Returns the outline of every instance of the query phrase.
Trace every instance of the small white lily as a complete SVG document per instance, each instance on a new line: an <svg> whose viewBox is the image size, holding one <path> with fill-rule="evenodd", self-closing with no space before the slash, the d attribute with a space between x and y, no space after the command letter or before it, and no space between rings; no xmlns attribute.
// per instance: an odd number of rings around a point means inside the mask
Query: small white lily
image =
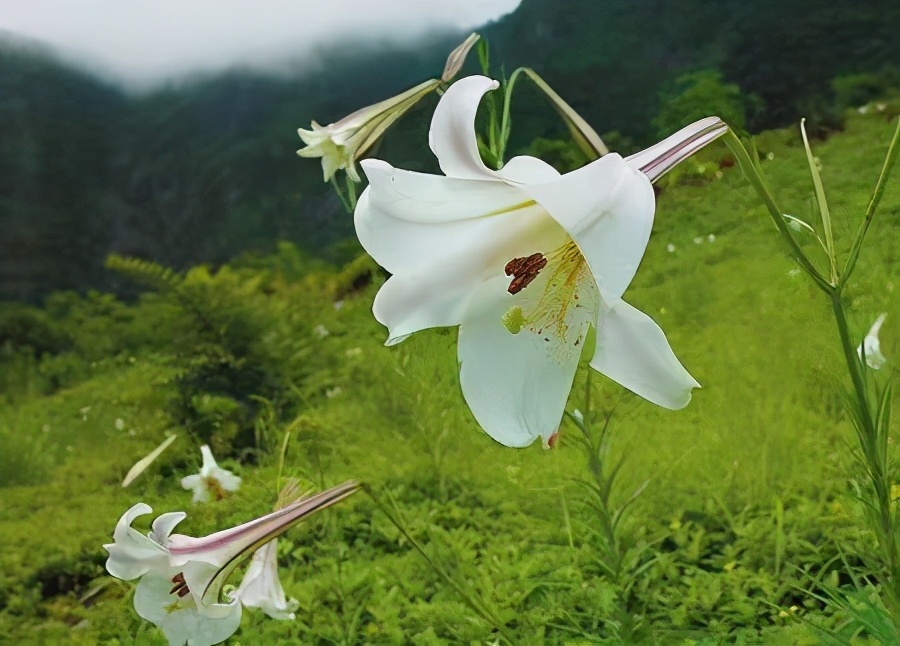
<svg viewBox="0 0 900 646"><path fill-rule="evenodd" d="M361 182L355 164L364 153L376 143L389 127L425 96L453 78L461 68L469 51L480 38L477 33L473 33L449 54L441 79L430 79L396 96L356 111L337 122L323 127L313 120L310 130L298 129L298 134L307 147L297 151L298 156L310 158L321 157L325 183L330 181L338 170L344 169L352 181Z"/></svg>
<svg viewBox="0 0 900 646"><path fill-rule="evenodd" d="M236 491L240 486L241 478L227 470L219 467L208 445L201 446L202 464L200 472L183 478L180 483L184 489L193 490L193 503L206 503L212 500L221 500L230 492Z"/></svg>
<svg viewBox="0 0 900 646"><path fill-rule="evenodd" d="M887 314L883 312L876 320L865 337L863 341L858 347L858 354L862 360L864 355L867 365L871 368L877 370L881 368L887 361L880 349L879 332Z"/></svg>
<svg viewBox="0 0 900 646"><path fill-rule="evenodd" d="M360 109L337 122L324 127L313 121L310 130L298 129L299 136L307 146L296 152L302 157L322 157L322 164L325 183L329 181L337 171L343 169L353 181L359 182L360 178L355 166L355 161L374 144L388 128L422 98L440 85L442 81L430 79L396 96L367 107Z"/></svg>
<svg viewBox="0 0 900 646"><path fill-rule="evenodd" d="M498 87L497 82L479 75L462 79L448 89L436 109L430 131L430 145L446 177L399 170L374 158L361 163L370 183L355 210L355 227L362 246L393 275L377 294L373 308L376 318L389 328L388 345L398 343L412 333L430 327L460 325L458 349L463 394L478 423L494 439L507 446L527 446L539 436L549 439L559 425L586 335L592 325L597 331L597 346L590 366L650 401L672 409L686 406L697 383L678 361L659 327L647 316L621 299L636 271L647 246L656 206L652 182L686 157L727 131L719 118L703 119L648 149L625 159L612 153L564 176L535 157L514 157L499 172L487 168L479 155L474 127L477 106L485 93Z"/></svg>
<svg viewBox="0 0 900 646"><path fill-rule="evenodd" d="M137 503L121 517L114 532L114 543L103 546L110 553L105 567L113 576L126 580L140 579L134 594L135 608L140 616L160 627L172 645L210 646L225 640L238 629L241 616L241 598L235 593L227 603L220 602L221 589L226 579L246 555L273 540L309 515L336 503L354 493L359 486L352 481L305 499L299 500L277 511L239 526L199 538L170 533L187 515L182 512L166 513L155 519L149 534L145 536L130 526L136 518L153 512L145 503Z"/></svg>
<svg viewBox="0 0 900 646"><path fill-rule="evenodd" d="M235 594L244 606L252 608L259 608L269 617L282 620L295 620L295 612L300 603L295 599L287 599L278 574L277 561L277 538L256 550L254 554L249 568Z"/></svg>

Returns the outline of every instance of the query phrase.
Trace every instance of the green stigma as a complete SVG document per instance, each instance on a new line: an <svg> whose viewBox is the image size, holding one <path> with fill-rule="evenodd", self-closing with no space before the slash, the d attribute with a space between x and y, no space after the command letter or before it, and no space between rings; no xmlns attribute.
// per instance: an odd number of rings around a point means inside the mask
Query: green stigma
<svg viewBox="0 0 900 646"><path fill-rule="evenodd" d="M501 321L508 331L513 334L518 334L526 322L521 309L519 306L513 306L503 314Z"/></svg>

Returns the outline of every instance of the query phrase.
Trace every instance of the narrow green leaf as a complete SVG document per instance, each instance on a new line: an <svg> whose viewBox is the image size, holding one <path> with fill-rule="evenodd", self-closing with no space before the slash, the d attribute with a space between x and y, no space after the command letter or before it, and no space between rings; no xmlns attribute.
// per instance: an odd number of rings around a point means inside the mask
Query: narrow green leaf
<svg viewBox="0 0 900 646"><path fill-rule="evenodd" d="M837 284L838 280L832 227L829 209L827 203L821 178L813 155L810 147L805 127L805 119L801 119L800 128L809 166L824 231L826 248L829 264L832 284Z"/></svg>
<svg viewBox="0 0 900 646"><path fill-rule="evenodd" d="M871 199L867 206L864 219L850 252L841 280L842 284L847 282L856 265L862 244L864 240L869 226L885 189L887 178L890 174L900 149L900 118L898 118L897 125L888 148L884 162Z"/></svg>
<svg viewBox="0 0 900 646"><path fill-rule="evenodd" d="M562 116L575 142L591 160L598 158L609 153L609 150L595 130L531 68L522 68L525 74L542 90L558 113Z"/></svg>
<svg viewBox="0 0 900 646"><path fill-rule="evenodd" d="M128 486L155 461L162 452L175 441L178 435L174 434L167 438L157 447L146 456L137 462L129 471L122 483L123 488Z"/></svg>

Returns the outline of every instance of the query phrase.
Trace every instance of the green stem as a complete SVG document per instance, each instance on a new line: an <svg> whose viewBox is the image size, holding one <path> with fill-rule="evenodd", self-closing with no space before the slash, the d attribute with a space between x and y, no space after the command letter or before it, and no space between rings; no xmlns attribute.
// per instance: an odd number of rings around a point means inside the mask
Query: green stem
<svg viewBox="0 0 900 646"><path fill-rule="evenodd" d="M793 258L813 280L821 290L830 295L833 291L833 287L810 262L794 238L784 221L783 212L778 206L768 187L743 144L734 132L729 128L724 138L725 143L736 157L745 175L763 201L776 227L787 244Z"/></svg>
<svg viewBox="0 0 900 646"><path fill-rule="evenodd" d="M356 183L350 178L349 174L345 174L345 179L347 186L348 199L350 208L347 210L352 214L355 210L357 199L357 190Z"/></svg>
<svg viewBox="0 0 900 646"><path fill-rule="evenodd" d="M617 617L619 626L615 638L628 644L633 641L635 628L630 609L630 596L629 587L623 580L623 571L626 555L618 536L615 518L617 513L610 508L610 498L617 469L607 470L609 431L612 415L607 416L599 436L595 438L591 430L591 376L592 372L588 369L585 387L583 422L573 418L577 427L581 430L588 461L588 470L594 480L596 499L595 509L602 541L602 564L617 592Z"/></svg>
<svg viewBox="0 0 900 646"><path fill-rule="evenodd" d="M439 564L435 562L416 539L412 537L401 521L382 503L370 488L364 484L361 488L373 501L378 508L390 521L411 545L425 560L432 568L463 600L475 613L488 623L492 625L508 643L512 645L519 642L503 623L487 609L486 605L472 598Z"/></svg>
<svg viewBox="0 0 900 646"><path fill-rule="evenodd" d="M866 387L864 368L852 340L844 309L840 288L835 288L831 296L831 302L843 352L857 401L860 428L859 441L864 463L876 500L877 524L874 528L889 579L883 584L894 610L891 614L894 622L900 629L900 556L897 549L897 538L893 525L890 472L887 451L887 437L882 437L872 410Z"/></svg>
<svg viewBox="0 0 900 646"><path fill-rule="evenodd" d="M846 363L857 399L860 405L861 420L867 433L874 430L875 426L869 406L862 369L862 365L850 336L849 327L844 310L841 290L836 288L831 290L830 299Z"/></svg>
<svg viewBox="0 0 900 646"><path fill-rule="evenodd" d="M501 119L499 149L498 147L499 159L502 160L505 153L506 147L511 129L510 112L511 101L514 87L519 75L524 71L524 68L517 68L510 76L504 87L503 107Z"/></svg>
<svg viewBox="0 0 900 646"><path fill-rule="evenodd" d="M337 181L333 175L330 181L333 188L337 194L344 208L348 213L353 214L353 208L347 198L344 194Z"/></svg>

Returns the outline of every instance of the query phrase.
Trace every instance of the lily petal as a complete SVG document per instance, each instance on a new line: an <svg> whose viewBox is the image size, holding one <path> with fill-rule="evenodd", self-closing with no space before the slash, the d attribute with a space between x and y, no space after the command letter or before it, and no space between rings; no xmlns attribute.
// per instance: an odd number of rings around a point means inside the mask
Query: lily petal
<svg viewBox="0 0 900 646"><path fill-rule="evenodd" d="M296 599L287 599L279 578L277 568L277 538L260 548L255 552L250 566L235 595L245 607L260 608L266 615L275 619L286 620L293 620L299 603Z"/></svg>
<svg viewBox="0 0 900 646"><path fill-rule="evenodd" d="M502 323L503 315L514 300L506 291L508 279L500 276L478 289L472 311L459 328L458 357L461 365L460 378L463 394L479 425L497 442L510 447L525 447L541 436L549 438L558 428L573 381L580 352L565 353L561 359L551 356L556 339L552 336L546 338L525 328L513 335ZM585 318L582 323L585 331L590 322Z"/></svg>
<svg viewBox="0 0 900 646"><path fill-rule="evenodd" d="M500 171L496 171L496 175L501 179L510 184L539 184L552 181L559 177L560 173L547 163L537 158L526 156L519 156L511 159Z"/></svg>
<svg viewBox="0 0 900 646"><path fill-rule="evenodd" d="M679 163L727 132L728 125L717 117L707 117L689 125L651 147L625 158L626 163L633 168L641 170L653 183Z"/></svg>
<svg viewBox="0 0 900 646"><path fill-rule="evenodd" d="M454 83L445 93L435 110L429 134L429 145L436 157L443 172L449 177L478 180L492 180L495 176L483 163L478 150L474 124L478 106L485 93L499 87L499 82L483 76L469 76Z"/></svg>
<svg viewBox="0 0 900 646"><path fill-rule="evenodd" d="M418 273L426 266L442 264L445 277L450 278L458 271L471 271L479 275L483 267L504 264L516 253L531 249L529 253L539 250L541 240L548 236L558 239L563 234L545 211L519 189L498 181L488 182L455 179L400 170L378 160L366 160L361 163L371 183L361 196L354 215L355 228L361 244L378 263L393 274L407 272ZM517 174L542 173L536 165L517 164ZM449 265L445 264L450 251L466 264L455 261Z"/></svg>
<svg viewBox="0 0 900 646"><path fill-rule="evenodd" d="M870 329L863 341L858 347L857 351L861 359L865 357L866 364L871 368L877 370L881 368L887 361L886 357L882 353L880 347L879 333L882 325L888 314L882 313L876 320Z"/></svg>
<svg viewBox="0 0 900 646"><path fill-rule="evenodd" d="M152 523L149 537L156 542L164 546L167 545L169 537L176 525L186 518L187 514L184 512L168 512L157 517Z"/></svg>
<svg viewBox="0 0 900 646"><path fill-rule="evenodd" d="M541 207L531 204L517 210L467 221L426 224L393 218L386 212L377 213L363 205L357 211L357 231L365 249L383 266L394 274L377 293L373 307L376 319L389 328L389 345L399 342L407 335L425 328L456 325L462 322L473 292L491 272L496 274L513 258L539 252L545 253L564 243L566 234Z"/></svg>
<svg viewBox="0 0 900 646"><path fill-rule="evenodd" d="M199 611L191 595L180 597L172 592L173 586L173 578L182 572L179 568L163 568L146 574L142 577L135 590L134 599L135 608L141 617L153 623L161 629L171 645L211 646L223 642L236 632L240 624L242 611L240 603L236 600L229 604L217 604L219 611L212 616Z"/></svg>
<svg viewBox="0 0 900 646"><path fill-rule="evenodd" d="M655 198L651 184L643 174L627 165L618 154L612 153L546 184L523 187L571 236L582 252L590 267L604 300L614 302L620 298L636 273L648 242L654 218Z"/></svg>
<svg viewBox="0 0 900 646"><path fill-rule="evenodd" d="M152 569L167 561L167 553L164 546L132 528L132 524L137 517L152 513L152 508L143 503L138 503L129 509L120 519L114 531L114 543L103 546L110 553L105 567L113 576L125 580L132 580L145 574Z"/></svg>
<svg viewBox="0 0 900 646"><path fill-rule="evenodd" d="M310 514L339 502L356 491L359 485L351 481L294 503L272 513L236 527L211 534L205 537L197 538L176 534L171 536L168 544L171 563L176 566L181 566L191 561L200 561L223 567L240 558L250 549L254 550L269 540L278 536Z"/></svg>
<svg viewBox="0 0 900 646"><path fill-rule="evenodd" d="M449 284L438 267L429 272L425 271L414 277L402 274L392 276L377 293L372 308L375 319L388 328L389 334L386 345L395 345L414 332L435 327L453 326L461 323L467 308L474 285L469 281L456 281Z"/></svg>
<svg viewBox="0 0 900 646"><path fill-rule="evenodd" d="M701 386L685 369L674 354L663 332L650 317L620 299L600 313L597 331L597 347L590 365L618 383L651 402L669 409L679 409L685 407L691 399L691 390Z"/></svg>

